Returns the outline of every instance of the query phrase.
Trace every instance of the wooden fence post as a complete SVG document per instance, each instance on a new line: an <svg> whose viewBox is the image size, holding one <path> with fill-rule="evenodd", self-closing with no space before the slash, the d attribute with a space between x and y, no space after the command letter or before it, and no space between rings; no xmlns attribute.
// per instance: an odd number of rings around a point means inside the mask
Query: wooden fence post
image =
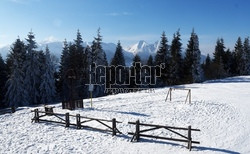
<svg viewBox="0 0 250 154"><path fill-rule="evenodd" d="M112 120L112 135L115 136L116 134L116 119L114 117Z"/></svg>
<svg viewBox="0 0 250 154"><path fill-rule="evenodd" d="M191 151L192 145L191 131L191 126L188 126L188 147L186 147L190 150L188 151Z"/></svg>
<svg viewBox="0 0 250 154"><path fill-rule="evenodd" d="M137 142L139 141L140 137L140 123L138 119L136 122L136 133L135 131L136 135L136 138L135 138Z"/></svg>
<svg viewBox="0 0 250 154"><path fill-rule="evenodd" d="M172 100L172 88L170 88L170 103Z"/></svg>
<svg viewBox="0 0 250 154"><path fill-rule="evenodd" d="M36 114L37 116L36 112L36 108L34 111L34 118L33 119L35 122L36 124L36 118L37 120Z"/></svg>
<svg viewBox="0 0 250 154"><path fill-rule="evenodd" d="M77 129L81 129L81 123L80 118L80 114L76 114L76 119Z"/></svg>
<svg viewBox="0 0 250 154"><path fill-rule="evenodd" d="M35 118L35 123L39 122L39 114L38 109L33 110L35 111L35 115L34 120Z"/></svg>
<svg viewBox="0 0 250 154"><path fill-rule="evenodd" d="M66 127L69 127L70 123L69 117L69 113L66 113L65 115L65 119Z"/></svg>
<svg viewBox="0 0 250 154"><path fill-rule="evenodd" d="M189 104L191 104L191 89L189 89Z"/></svg>

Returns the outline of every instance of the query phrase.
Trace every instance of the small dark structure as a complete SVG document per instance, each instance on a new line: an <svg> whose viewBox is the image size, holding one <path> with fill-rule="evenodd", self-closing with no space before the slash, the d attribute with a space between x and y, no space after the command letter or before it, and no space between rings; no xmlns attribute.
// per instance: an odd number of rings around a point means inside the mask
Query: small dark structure
<svg viewBox="0 0 250 154"><path fill-rule="evenodd" d="M46 115L50 116L53 115L54 111L53 113L53 108L56 108L53 106L44 106L46 114Z"/></svg>
<svg viewBox="0 0 250 154"><path fill-rule="evenodd" d="M62 101L62 109L67 109L74 110L76 108L84 108L83 101L84 100L73 100L71 101Z"/></svg>
<svg viewBox="0 0 250 154"><path fill-rule="evenodd" d="M192 129L191 126L186 127L188 128L183 127L179 127L165 126L160 125L148 124L140 123L138 119L136 122L127 122L130 124L136 125L135 126L136 129L135 132L128 132L129 135L133 135L131 142L133 141L137 141L137 143L140 139L140 137L144 137L160 139L167 140L175 141L180 142L184 142L188 143L187 147L191 152L192 147L192 143L195 144L200 144L200 142L198 141L193 141L191 136L191 132L194 131L201 131L198 129ZM157 136L146 134L141 134L150 131L157 130L155 129L160 129L163 128L182 138L176 138L161 136ZM187 132L187 136L184 135L176 131L178 131L179 130L186 130ZM141 131L140 126L149 127L151 128L142 129Z"/></svg>
<svg viewBox="0 0 250 154"><path fill-rule="evenodd" d="M77 95L76 92L76 88L77 76L74 70L73 69L69 69L66 74L66 80L67 86L69 89L69 96L67 93L67 97L66 95L65 100L62 101L62 109L67 109L74 110L76 108L84 108L83 102L84 101L75 95Z"/></svg>

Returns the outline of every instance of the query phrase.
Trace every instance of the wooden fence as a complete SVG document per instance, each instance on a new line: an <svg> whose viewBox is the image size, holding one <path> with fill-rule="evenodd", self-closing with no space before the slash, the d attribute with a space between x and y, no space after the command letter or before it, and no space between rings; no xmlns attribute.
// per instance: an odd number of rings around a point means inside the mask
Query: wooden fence
<svg viewBox="0 0 250 154"><path fill-rule="evenodd" d="M37 109L34 110L30 111L33 112L34 112L34 117L32 118L32 122L34 121L35 123L42 122L48 122L60 124L65 125L65 127L75 126L78 129L85 128L102 131L107 132L111 132L113 136L117 134L117 133L122 134L117 128L117 123L122 123L118 121L115 118L111 120L102 119L86 117L82 116L80 114L72 115L68 114L70 113L66 113L64 114L45 111L40 111ZM95 121L101 124L107 128L109 129L105 129L93 127L86 125L82 125L91 121ZM47 116L53 116L60 120L61 121L49 120L42 118ZM75 123L71 121L70 117L74 117L76 122ZM110 125L111 122L111 127Z"/></svg>
<svg viewBox="0 0 250 154"><path fill-rule="evenodd" d="M65 126L66 127L75 126L75 128L80 129L82 128L91 129L107 132L111 132L113 136L117 134L117 133L122 134L117 128L117 123L121 123L114 118L111 120L102 119L96 118L92 118L79 115L81 114L71 115L68 113L63 114L59 113L54 113L52 109L51 109L47 109L47 111L40 111L37 109L30 111L34 112L34 116L31 121L36 123L41 122L47 122L61 124ZM141 136L142 137L154 138L159 139L168 140L180 142L185 142L188 144L187 147L191 152L192 147L192 143L195 144L201 144L199 143L201 142L192 140L191 133L192 135L192 131L201 131L198 129L192 129L191 126L186 127L188 128L182 127L176 127L159 125L151 124L140 123L138 119L136 122L128 122L128 124L136 125L135 126L135 132L128 132L129 135L133 135L131 141L139 141ZM159 129L163 129L162 128L172 133L177 135L182 138L176 138L161 136L156 136L148 134L143 134L143 133ZM91 121L95 121L101 124L107 128L105 129L93 127L86 125L82 125ZM47 116L53 116L60 120L61 121L49 120L43 118ZM187 131L187 136L186 136L177 131L179 130L183 131ZM70 117L76 118L75 119L75 124ZM144 129L141 130L141 125Z"/></svg>
<svg viewBox="0 0 250 154"><path fill-rule="evenodd" d="M187 142L188 144L187 148L191 151L192 145L192 143L196 144L200 144L201 143L197 141L193 141L191 136L191 132L194 131L201 131L198 129L192 129L191 126L186 127L188 128L179 127L163 126L162 125L146 124L140 123L138 119L136 122L129 122L127 123L135 125L135 132L128 132L129 135L133 135L131 142L134 141L139 141L140 137L144 137L160 139L167 140L182 142ZM183 138L181 139L177 138L173 138L160 136L155 136L146 134L142 134L142 133L159 129L160 129L163 128ZM176 131L174 130L187 130L188 135L186 136L183 135ZM141 130L140 131L140 126L149 127L151 127L147 129Z"/></svg>

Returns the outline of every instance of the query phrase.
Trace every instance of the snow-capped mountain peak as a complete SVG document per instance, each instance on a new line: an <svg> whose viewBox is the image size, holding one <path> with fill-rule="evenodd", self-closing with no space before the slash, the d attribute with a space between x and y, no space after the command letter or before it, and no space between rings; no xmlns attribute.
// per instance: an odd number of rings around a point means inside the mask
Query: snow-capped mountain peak
<svg viewBox="0 0 250 154"><path fill-rule="evenodd" d="M127 49L128 51L134 54L138 54L136 53L141 52L144 50L147 50L147 47L149 44L143 40L141 40L135 44L131 46Z"/></svg>
<svg viewBox="0 0 250 154"><path fill-rule="evenodd" d="M133 45L128 48L127 47L127 51L133 53L133 55L134 55L138 54L141 58L145 60L146 59L151 55L153 55L154 56L157 50L159 45L158 40L156 43L152 44L150 44L146 42L143 40L140 41Z"/></svg>

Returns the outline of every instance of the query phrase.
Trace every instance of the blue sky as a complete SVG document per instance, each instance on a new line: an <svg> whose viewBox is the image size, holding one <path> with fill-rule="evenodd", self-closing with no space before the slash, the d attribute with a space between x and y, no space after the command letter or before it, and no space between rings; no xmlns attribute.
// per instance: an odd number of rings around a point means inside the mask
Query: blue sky
<svg viewBox="0 0 250 154"><path fill-rule="evenodd" d="M250 0L66 0L0 0L0 47L9 44L13 43L18 35L22 39L26 38L28 33L31 29L35 33L37 42L48 40L57 40L61 41L65 38L70 41L75 38L77 29L80 29L84 41L91 42L96 34L98 27L100 27L104 42L111 42L116 43L119 39L124 47L131 44L135 43L140 40L144 40L149 43L153 43L160 39L162 31L165 31L170 42L174 33L180 28L181 37L184 49L185 48L193 27L200 38L200 48L203 53L208 53L213 51L217 37L224 37L226 47L233 48L235 42L240 35L243 38L250 36Z"/></svg>

